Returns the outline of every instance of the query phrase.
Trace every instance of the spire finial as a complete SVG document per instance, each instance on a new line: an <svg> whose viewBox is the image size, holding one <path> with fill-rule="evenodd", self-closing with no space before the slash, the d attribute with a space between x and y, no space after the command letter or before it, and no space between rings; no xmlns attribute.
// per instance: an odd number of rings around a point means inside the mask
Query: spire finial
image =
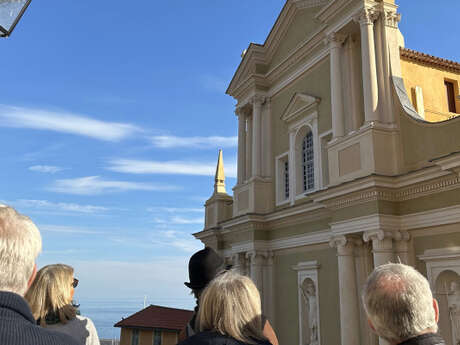
<svg viewBox="0 0 460 345"><path fill-rule="evenodd" d="M225 183L224 165L223 160L223 156L222 149L219 149L218 160L216 170L215 179L214 190L214 194L226 194Z"/></svg>

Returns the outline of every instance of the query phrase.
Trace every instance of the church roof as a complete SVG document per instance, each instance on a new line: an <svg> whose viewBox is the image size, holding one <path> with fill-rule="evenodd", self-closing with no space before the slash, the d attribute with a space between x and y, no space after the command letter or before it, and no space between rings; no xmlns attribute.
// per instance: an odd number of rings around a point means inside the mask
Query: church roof
<svg viewBox="0 0 460 345"><path fill-rule="evenodd" d="M194 311L188 310L151 305L128 317L123 319L114 325L114 327L129 328L158 329L164 329L180 331L185 327L192 317Z"/></svg>
<svg viewBox="0 0 460 345"><path fill-rule="evenodd" d="M400 56L404 59L422 63L451 71L453 72L460 73L460 63L450 60L441 58L420 52L410 49L404 48L400 48Z"/></svg>

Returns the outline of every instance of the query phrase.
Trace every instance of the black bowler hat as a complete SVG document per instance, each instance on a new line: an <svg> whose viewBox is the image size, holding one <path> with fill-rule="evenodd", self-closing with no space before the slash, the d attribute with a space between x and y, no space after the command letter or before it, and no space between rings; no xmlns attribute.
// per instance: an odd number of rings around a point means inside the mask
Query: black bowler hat
<svg viewBox="0 0 460 345"><path fill-rule="evenodd" d="M220 270L224 269L224 261L211 247L207 247L204 249L199 251L192 255L189 262L189 276L190 282L184 282L185 285L191 289L199 290L205 288L210 281L215 277Z"/></svg>

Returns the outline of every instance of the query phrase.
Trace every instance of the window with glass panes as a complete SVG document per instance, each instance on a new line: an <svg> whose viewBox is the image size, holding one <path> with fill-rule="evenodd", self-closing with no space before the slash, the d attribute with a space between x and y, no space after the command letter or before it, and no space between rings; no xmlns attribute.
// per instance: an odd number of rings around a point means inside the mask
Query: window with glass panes
<svg viewBox="0 0 460 345"><path fill-rule="evenodd" d="M161 331L155 330L154 332L153 345L161 345L162 336Z"/></svg>
<svg viewBox="0 0 460 345"><path fill-rule="evenodd" d="M313 135L310 131L303 140L302 147L302 157L303 179L303 188L305 192L314 188L314 162L313 139Z"/></svg>
<svg viewBox="0 0 460 345"><path fill-rule="evenodd" d="M285 199L288 199L289 197L289 165L288 161L285 161L284 164L284 195Z"/></svg>
<svg viewBox="0 0 460 345"><path fill-rule="evenodd" d="M139 330L137 329L133 329L132 332L131 341L131 345L138 345L139 343Z"/></svg>

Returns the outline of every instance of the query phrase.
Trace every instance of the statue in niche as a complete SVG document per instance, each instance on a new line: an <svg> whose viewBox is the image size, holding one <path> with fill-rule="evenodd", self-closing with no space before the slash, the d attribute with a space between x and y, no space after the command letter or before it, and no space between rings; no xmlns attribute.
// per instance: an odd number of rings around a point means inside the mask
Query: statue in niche
<svg viewBox="0 0 460 345"><path fill-rule="evenodd" d="M303 321L308 328L309 332L309 341L304 345L314 345L318 344L318 331L317 308L317 300L315 284L311 279L307 278L303 282L300 288L300 291L304 301L306 308L306 314Z"/></svg>
<svg viewBox="0 0 460 345"><path fill-rule="evenodd" d="M451 287L450 292L448 296L448 302L450 318L452 326L453 336L453 343L456 345L460 345L460 283L455 281L451 283Z"/></svg>

